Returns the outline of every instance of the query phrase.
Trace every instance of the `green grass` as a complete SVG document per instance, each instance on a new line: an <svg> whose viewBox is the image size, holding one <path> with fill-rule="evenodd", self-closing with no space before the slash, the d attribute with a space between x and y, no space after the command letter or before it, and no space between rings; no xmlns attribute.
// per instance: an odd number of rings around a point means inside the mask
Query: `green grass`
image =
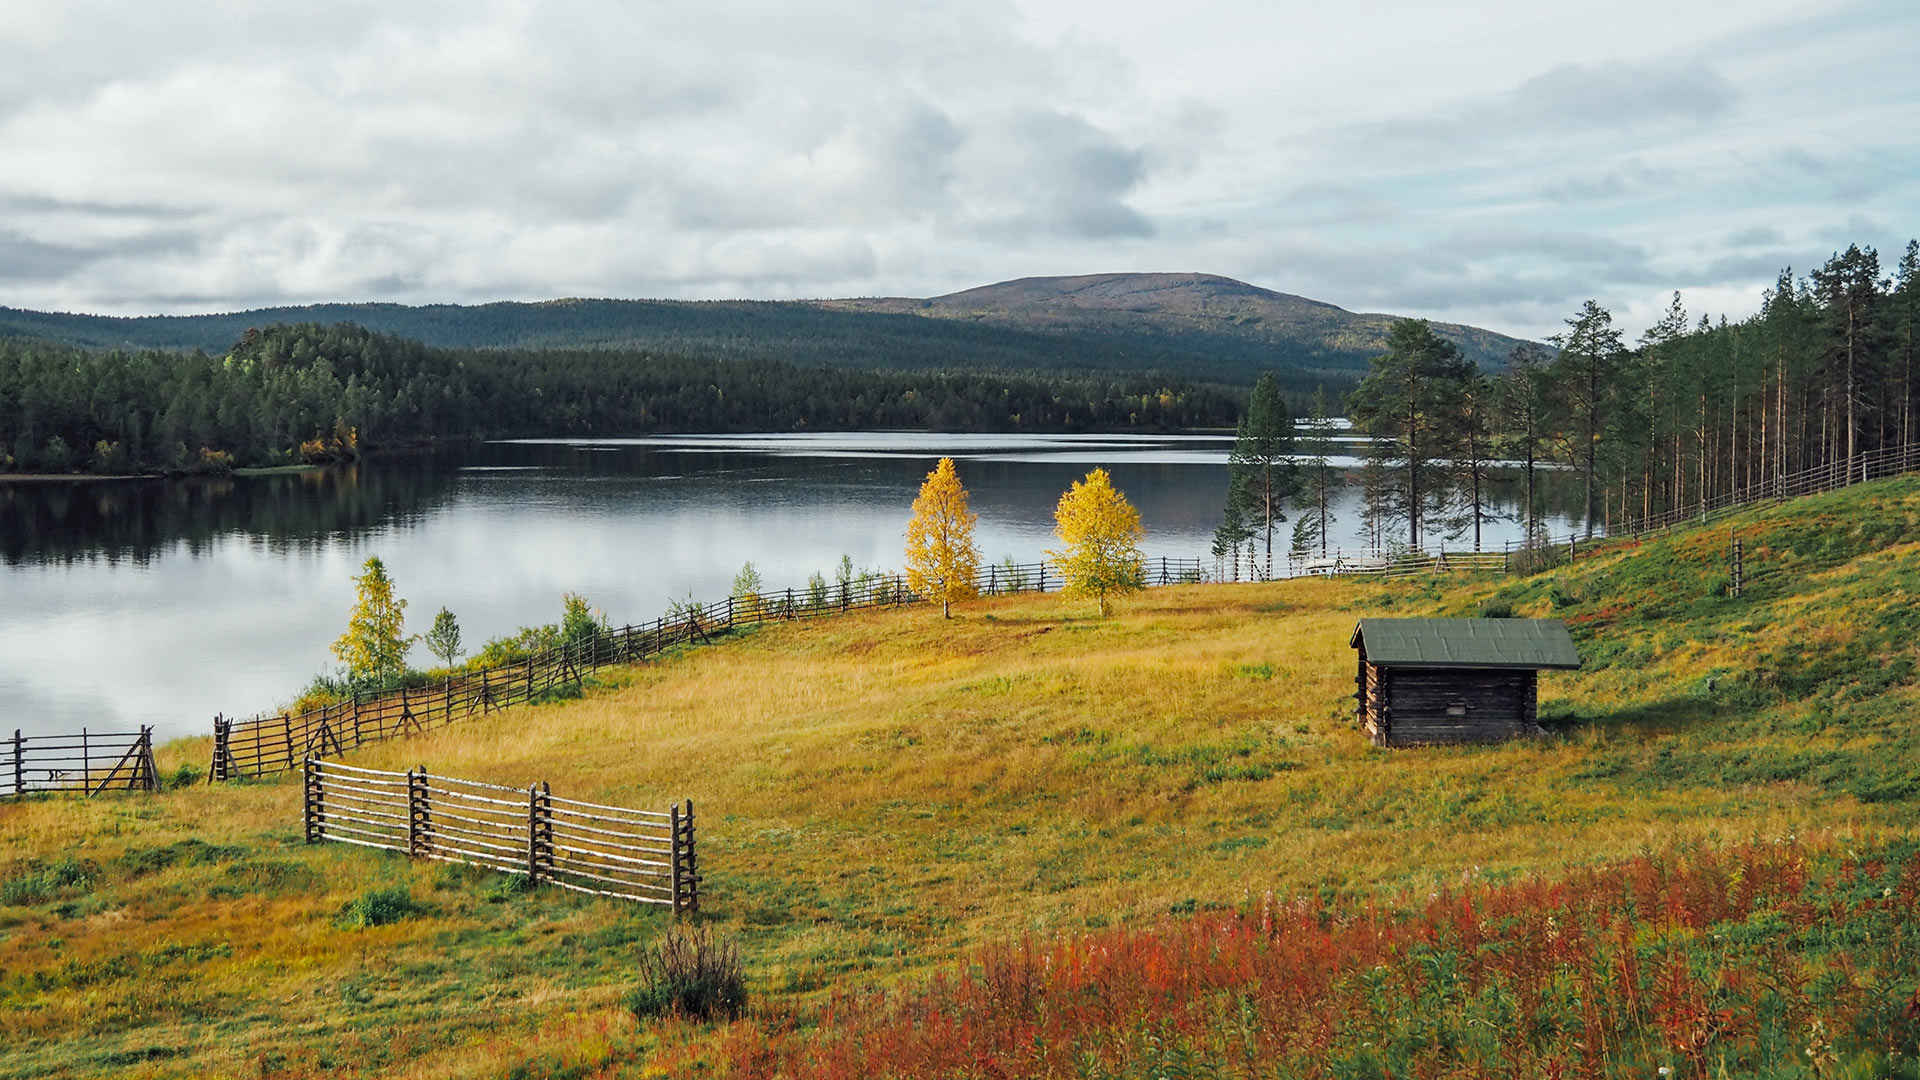
<svg viewBox="0 0 1920 1080"><path fill-rule="evenodd" d="M1452 883L1550 877L1676 844L1715 847L1756 838L1908 834L1920 794L1911 726L1918 617L1907 603L1920 579L1920 482L1894 480L1738 518L1747 553L1747 594L1725 597L1727 525L1666 536L1532 578L1172 587L1127 600L1109 620L1057 597L1015 597L938 611L879 612L780 626L615 673L580 698L518 709L354 754L352 763L520 785L544 779L565 796L649 808L690 796L699 806L706 894L701 922L741 941L749 991L762 1017L806 1019L833 995L876 985L913 985L999 941L1063 936L1237 905L1270 892L1336 904L1424 894ZM668 921L664 912L547 889L520 890L499 876L300 838L298 782L289 779L88 799L34 798L0 808L0 1077L116 1075L588 1075L603 1064L636 1070L675 1028L635 1022L621 1004ZM1542 678L1546 740L1389 753L1370 747L1352 722L1350 628L1362 614L1479 614L1566 617L1588 665ZM206 759L206 739L161 748L162 774Z"/></svg>

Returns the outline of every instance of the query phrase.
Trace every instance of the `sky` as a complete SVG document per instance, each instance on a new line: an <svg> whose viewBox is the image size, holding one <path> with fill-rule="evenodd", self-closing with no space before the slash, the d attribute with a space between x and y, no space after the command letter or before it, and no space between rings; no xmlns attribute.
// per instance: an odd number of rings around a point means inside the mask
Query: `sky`
<svg viewBox="0 0 1920 1080"><path fill-rule="evenodd" d="M325 301L469 302L562 297L771 298L938 294L1015 277L1135 271L1211 272L1359 310L1418 315L1540 338L1592 297L1631 332L1651 324L1677 289L1691 312L1744 316L1787 265L1802 273L1852 242L1878 247L1888 270L1920 225L1920 3L1692 0L1373 2L839 2L244 2L0 1L0 306L115 314L186 313Z"/></svg>

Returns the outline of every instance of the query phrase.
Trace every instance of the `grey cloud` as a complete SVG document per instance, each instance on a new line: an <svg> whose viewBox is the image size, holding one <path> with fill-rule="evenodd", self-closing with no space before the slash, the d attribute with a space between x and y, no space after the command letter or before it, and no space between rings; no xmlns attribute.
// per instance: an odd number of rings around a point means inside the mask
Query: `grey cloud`
<svg viewBox="0 0 1920 1080"><path fill-rule="evenodd" d="M1774 280L1780 271L1793 261L1791 256L1777 250L1749 252L1723 255L1708 262L1702 270L1688 276L1696 285L1725 285Z"/></svg>
<svg viewBox="0 0 1920 1080"><path fill-rule="evenodd" d="M94 256L75 247L43 243L14 233L0 233L0 280L23 281L41 279L63 279L93 260Z"/></svg>
<svg viewBox="0 0 1920 1080"><path fill-rule="evenodd" d="M1677 122L1703 123L1723 116L1739 98L1732 84L1704 63L1661 61L1642 63L1614 61L1600 64L1560 64L1510 90L1460 101L1425 113L1379 123L1363 124L1335 133L1331 145L1376 160L1398 160L1411 153L1453 158L1516 142L1574 138L1591 133L1614 135ZM1623 191L1633 177L1621 177L1618 185ZM1605 181L1596 194L1607 195Z"/></svg>
<svg viewBox="0 0 1920 1080"><path fill-rule="evenodd" d="M980 224L986 232L1004 235L1036 233L1086 239L1147 237L1153 235L1154 225L1123 200L1145 178L1146 153L1123 145L1079 116L1042 110L1018 116L991 146L999 176L991 169L971 180L1002 208Z"/></svg>
<svg viewBox="0 0 1920 1080"><path fill-rule="evenodd" d="M1733 247L1777 246L1784 242L1784 237L1779 229L1769 226L1754 226L1736 232L1727 237L1726 243Z"/></svg>
<svg viewBox="0 0 1920 1080"><path fill-rule="evenodd" d="M194 252L200 244L197 236L176 232L159 232L136 235L129 238L78 243L49 243L0 227L0 280L21 281L63 280L91 265L111 259L150 257Z"/></svg>
<svg viewBox="0 0 1920 1080"><path fill-rule="evenodd" d="M1494 109L1532 117L1537 123L1583 127L1628 127L1674 119L1702 122L1715 119L1730 109L1738 96L1729 81L1701 62L1654 62L1642 64L1614 61L1597 65L1562 64L1526 81Z"/></svg>

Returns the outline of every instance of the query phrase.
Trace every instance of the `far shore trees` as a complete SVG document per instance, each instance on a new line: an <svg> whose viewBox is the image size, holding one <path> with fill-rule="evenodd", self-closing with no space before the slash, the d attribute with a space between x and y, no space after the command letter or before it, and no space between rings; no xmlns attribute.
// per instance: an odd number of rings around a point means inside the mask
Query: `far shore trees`
<svg viewBox="0 0 1920 1080"><path fill-rule="evenodd" d="M350 679L357 683L385 686L406 673L406 655L416 639L404 634L404 612L407 602L395 596L393 583L378 556L367 558L361 575L355 578L356 602L350 614L348 630L332 645L332 651L347 666Z"/></svg>
<svg viewBox="0 0 1920 1080"><path fill-rule="evenodd" d="M1065 596L1095 596L1101 616L1108 614L1108 595L1136 592L1144 586L1144 559L1138 544L1144 535L1138 512L1113 485L1105 469L1096 468L1082 481L1076 481L1060 500L1056 512L1056 534L1063 547L1046 553L1065 579Z"/></svg>
<svg viewBox="0 0 1920 1080"><path fill-rule="evenodd" d="M913 514L906 531L907 585L919 595L940 601L944 618L951 618L951 603L976 596L975 580L981 559L972 534L978 516L969 510L967 493L960 481L951 458L942 458L927 476L913 505Z"/></svg>

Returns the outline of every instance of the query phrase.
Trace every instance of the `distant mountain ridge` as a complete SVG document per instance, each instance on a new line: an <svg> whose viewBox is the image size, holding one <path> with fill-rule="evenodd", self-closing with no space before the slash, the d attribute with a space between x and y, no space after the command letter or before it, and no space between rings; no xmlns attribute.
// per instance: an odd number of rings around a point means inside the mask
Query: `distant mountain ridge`
<svg viewBox="0 0 1920 1080"><path fill-rule="evenodd" d="M892 298L818 301L819 305L838 309L913 314L1060 333L1111 333L1118 330L1168 338L1223 336L1263 342L1277 349L1307 350L1317 356L1342 359L1356 368L1385 349L1388 327L1399 315L1351 312L1330 303L1262 288L1228 277L1198 273L1119 273L1016 279L926 299ZM1498 366L1521 340L1476 327L1436 321L1433 328L1483 365Z"/></svg>
<svg viewBox="0 0 1920 1080"><path fill-rule="evenodd" d="M904 370L945 370L1162 372L1244 385L1271 368L1295 391L1323 382L1332 390L1350 385L1384 346L1391 315L1361 313L1213 275L1128 273L1013 280L926 299L878 298L801 301L693 301L580 299L476 304L331 303L202 315L120 317L50 313L0 307L0 336L37 338L94 348L156 348L225 351L249 329L280 323L354 323L371 330L438 346L493 349L620 348L722 358L766 358L801 364ZM1481 328L1436 323L1436 329L1485 366L1499 364L1519 341Z"/></svg>

